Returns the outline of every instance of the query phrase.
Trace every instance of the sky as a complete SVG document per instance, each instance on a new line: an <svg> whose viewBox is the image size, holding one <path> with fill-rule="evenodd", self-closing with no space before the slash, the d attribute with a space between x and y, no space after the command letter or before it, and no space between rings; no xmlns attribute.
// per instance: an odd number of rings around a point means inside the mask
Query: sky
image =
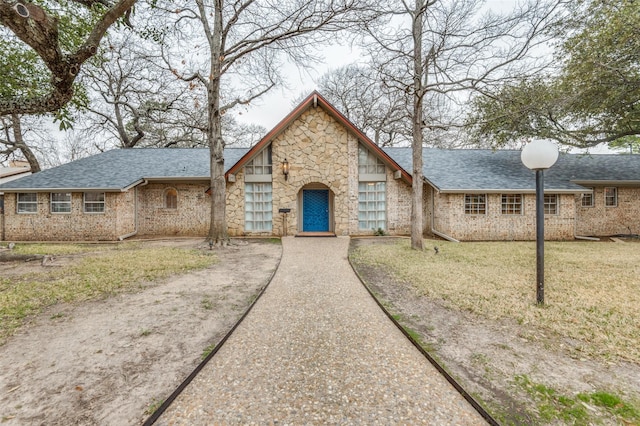
<svg viewBox="0 0 640 426"><path fill-rule="evenodd" d="M291 112L295 106L295 100L301 97L305 97L317 88L315 80L332 69L336 69L354 62L360 57L359 51L337 43L322 50L322 54L326 60L322 63L309 68L306 72L299 70L295 65L288 65L285 73L287 77L287 88L276 88L252 103L251 106L233 111L239 121L261 125L269 131Z"/></svg>

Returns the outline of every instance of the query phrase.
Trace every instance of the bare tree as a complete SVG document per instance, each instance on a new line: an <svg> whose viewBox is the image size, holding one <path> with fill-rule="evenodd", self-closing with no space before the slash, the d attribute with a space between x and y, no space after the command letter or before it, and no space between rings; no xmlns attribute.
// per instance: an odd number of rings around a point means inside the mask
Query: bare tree
<svg viewBox="0 0 640 426"><path fill-rule="evenodd" d="M561 2L541 0L533 0L528 4L517 6L513 12L503 15L482 11L480 0L415 0L411 3L404 1L399 5L394 3L387 6L386 12L390 19L386 26L370 27L367 33L371 60L381 76L384 85L411 97L413 178L411 246L421 251L423 247L423 141L426 130L438 131L457 125L453 117L442 114L447 108L432 108L428 110L424 107L463 103L470 92L484 90L500 81L522 75L524 71L519 61L527 59L526 72L534 72L547 66L547 62L538 60L535 54L536 48L544 45L549 37L543 31L554 22Z"/></svg>
<svg viewBox="0 0 640 426"><path fill-rule="evenodd" d="M326 40L327 33L333 33L360 24L362 15L371 12L367 1L341 0L280 0L243 0L232 2L221 0L193 0L193 6L181 4L177 7L171 3L158 1L156 6L175 17L173 31L160 32L165 41L164 59L176 77L189 84L195 83L206 90L207 123L206 139L210 149L211 185L212 193L211 222L208 239L217 245L227 244L228 238L225 214L226 205L223 150L224 146L222 116L235 106L249 103L281 83L280 68L283 55L302 62L319 42ZM188 35L197 33L202 35L201 41L190 39Z"/></svg>
<svg viewBox="0 0 640 426"><path fill-rule="evenodd" d="M38 173L41 169L40 164L34 152L25 140L22 127L22 117L15 113L7 116L0 116L0 131L3 133L0 136L0 154L6 158L12 155L19 153L24 157L29 164L32 173Z"/></svg>
<svg viewBox="0 0 640 426"><path fill-rule="evenodd" d="M411 129L408 125L409 107L408 100L404 93L389 89L383 85L374 68L367 66L351 64L328 72L321 77L318 82L318 87L321 93L337 107L352 122L363 131L379 146L391 146L411 142Z"/></svg>

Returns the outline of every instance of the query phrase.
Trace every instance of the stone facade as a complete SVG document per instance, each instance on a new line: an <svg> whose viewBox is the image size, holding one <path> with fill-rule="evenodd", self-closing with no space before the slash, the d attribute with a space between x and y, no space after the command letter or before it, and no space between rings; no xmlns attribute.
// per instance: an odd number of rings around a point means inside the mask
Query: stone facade
<svg viewBox="0 0 640 426"><path fill-rule="evenodd" d="M640 234L640 188L634 187L617 187L618 197L618 201L617 206L605 206L604 186L594 187L592 207L583 207L581 197L576 197L576 235L585 236L606 236L620 234Z"/></svg>
<svg viewBox="0 0 640 426"><path fill-rule="evenodd" d="M295 235L302 230L301 206L302 190L307 189L329 189L330 199L330 231L338 235L372 235L372 230L360 230L358 224L358 139L322 108L309 108L271 141L272 159L273 231L268 235ZM391 234L408 234L410 226L410 186L403 181L394 179L392 170L386 167L386 198L387 232ZM245 176L242 169L227 186L227 221L230 235L261 235L265 233L249 233L245 231L244 216L244 192ZM282 164L286 158L291 167L287 179L282 172ZM283 216L279 212L280 208L291 209L286 216L286 233L283 228L284 224Z"/></svg>
<svg viewBox="0 0 640 426"><path fill-rule="evenodd" d="M434 229L442 233L461 241L510 240L535 240L536 227L535 194L525 194L523 200L523 214L508 215L501 212L502 204L501 194L487 194L486 214L465 214L465 194L435 194L433 201ZM558 214L545 214L545 238L549 240L566 240L573 239L575 235L576 207L574 194L558 194Z"/></svg>

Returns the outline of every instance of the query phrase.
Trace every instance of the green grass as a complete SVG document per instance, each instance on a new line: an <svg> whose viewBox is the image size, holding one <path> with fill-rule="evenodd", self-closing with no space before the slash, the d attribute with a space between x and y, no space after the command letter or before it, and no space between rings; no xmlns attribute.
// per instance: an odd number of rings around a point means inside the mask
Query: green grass
<svg viewBox="0 0 640 426"><path fill-rule="evenodd" d="M546 385L533 382L527 375L519 375L514 378L515 384L529 395L535 402L535 406L531 407L533 416L538 418L540 423L551 424L560 420L563 424L585 426L607 420L615 420L618 424L640 425L640 415L638 410L632 403L624 401L617 395L600 391L587 394L582 393L575 396L565 395Z"/></svg>
<svg viewBox="0 0 640 426"><path fill-rule="evenodd" d="M209 356L214 349L215 349L217 345L214 343L209 345L203 350L201 357L202 361L203 360Z"/></svg>
<svg viewBox="0 0 640 426"><path fill-rule="evenodd" d="M545 247L545 292L546 304L542 308L536 305L535 276L535 242L505 242L453 243L427 240L424 247L439 246L440 253L435 255L433 250L417 251L411 249L408 240L402 240L395 244L376 244L362 245L351 253L353 263L381 267L403 282L410 282L418 297L423 296L443 301L449 307L474 313L491 320L510 319L523 326L524 330L537 337L542 333L570 338L577 342L575 356L590 356L604 360L623 359L636 363L640 363L640 334L636 331L640 320L640 253L635 244L592 242L546 242Z"/></svg>
<svg viewBox="0 0 640 426"><path fill-rule="evenodd" d="M25 254L53 254L57 256L80 254L80 258L66 266L47 268L41 268L40 272L32 272L0 278L0 342L4 341L28 316L36 314L45 308L60 302L71 303L104 297L116 293L140 289L146 283L176 274L206 267L214 263L216 258L211 252L167 247L146 247L136 243L109 246L73 245L20 245L15 248L17 252ZM36 271L39 265L33 265Z"/></svg>

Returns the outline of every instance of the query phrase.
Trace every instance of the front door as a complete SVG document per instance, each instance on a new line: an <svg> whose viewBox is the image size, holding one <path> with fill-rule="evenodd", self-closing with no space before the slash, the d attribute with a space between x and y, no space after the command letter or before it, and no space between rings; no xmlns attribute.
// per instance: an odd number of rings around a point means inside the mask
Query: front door
<svg viewBox="0 0 640 426"><path fill-rule="evenodd" d="M303 232L329 232L329 190L314 190L303 190Z"/></svg>

